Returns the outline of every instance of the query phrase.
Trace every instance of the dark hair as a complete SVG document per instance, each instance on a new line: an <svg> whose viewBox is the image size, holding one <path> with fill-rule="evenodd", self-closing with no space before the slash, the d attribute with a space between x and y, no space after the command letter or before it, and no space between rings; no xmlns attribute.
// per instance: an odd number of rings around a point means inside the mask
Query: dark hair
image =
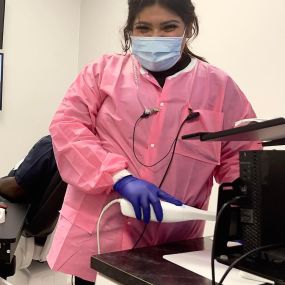
<svg viewBox="0 0 285 285"><path fill-rule="evenodd" d="M128 17L127 21L123 30L124 39L124 43L122 44L124 52L126 52L130 49L131 43L130 35L133 28L134 21L137 16L145 7L154 5L158 4L164 7L178 15L183 21L186 27L186 33L193 32L192 37L193 38L197 37L199 32L199 26L198 19L195 12L195 8L191 1L192 0L128 0L128 6L129 8L128 13ZM201 57L196 55L190 51L186 44L183 52L188 54L191 56L195 57L204 61L205 59ZM191 23L194 31L187 30Z"/></svg>

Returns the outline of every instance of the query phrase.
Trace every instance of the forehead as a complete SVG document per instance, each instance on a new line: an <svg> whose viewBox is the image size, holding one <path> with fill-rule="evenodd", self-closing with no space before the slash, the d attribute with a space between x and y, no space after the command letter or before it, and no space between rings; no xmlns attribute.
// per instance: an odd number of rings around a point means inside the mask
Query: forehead
<svg viewBox="0 0 285 285"><path fill-rule="evenodd" d="M158 4L154 4L156 5L148 6L146 7L141 10L136 17L134 22L135 24L139 22L145 22L153 24L159 24L163 22L174 20L179 22L183 24L183 20L174 12Z"/></svg>

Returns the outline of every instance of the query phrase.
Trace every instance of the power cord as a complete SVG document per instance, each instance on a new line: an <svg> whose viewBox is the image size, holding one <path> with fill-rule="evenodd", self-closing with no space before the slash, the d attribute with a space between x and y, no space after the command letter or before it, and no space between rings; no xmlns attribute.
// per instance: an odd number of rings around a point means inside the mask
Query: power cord
<svg viewBox="0 0 285 285"><path fill-rule="evenodd" d="M106 211L113 205L117 203L120 203L120 199L116 199L112 201L105 206L102 210L98 219L97 224L97 250L99 255L101 253L100 246L100 232L99 234L100 228L100 223L103 216Z"/></svg>
<svg viewBox="0 0 285 285"><path fill-rule="evenodd" d="M229 273L234 267L235 266L242 260L248 256L254 253L262 250L276 248L285 246L285 243L274 243L276 244L272 244L264 246L259 247L252 250L244 254L237 259L230 265L221 278L218 284L216 285L222 285L223 282Z"/></svg>
<svg viewBox="0 0 285 285"><path fill-rule="evenodd" d="M238 196L223 204L217 215L216 220L214 231L212 246L211 255L211 269L212 281L212 285L216 285L215 278L215 252L216 244L217 240L218 226L220 222L221 217L226 209L232 204L245 197L243 196Z"/></svg>
<svg viewBox="0 0 285 285"><path fill-rule="evenodd" d="M220 222L221 217L226 209L231 205L240 200L246 197L244 196L237 196L223 205L219 211L217 216L216 221L214 232L212 248L211 255L211 267L212 281L212 285L216 285L215 279L215 262L214 264L215 258L215 253L214 251L216 247L216 243L217 237L218 226ZM218 284L217 285L224 285L222 284L229 273L239 262L248 256L258 251L272 248L276 248L281 247L285 245L285 243L274 243L276 244L272 244L259 247L252 250L244 254L234 261L227 269L221 278Z"/></svg>
<svg viewBox="0 0 285 285"><path fill-rule="evenodd" d="M113 205L117 203L120 203L120 199L115 199L106 205L102 210L98 219L97 224L97 250L99 255L101 253L100 244L100 223L103 216L106 211ZM136 248L137 245L140 241L146 229L147 225L148 224L145 224L142 232L140 236L132 248L132 249Z"/></svg>

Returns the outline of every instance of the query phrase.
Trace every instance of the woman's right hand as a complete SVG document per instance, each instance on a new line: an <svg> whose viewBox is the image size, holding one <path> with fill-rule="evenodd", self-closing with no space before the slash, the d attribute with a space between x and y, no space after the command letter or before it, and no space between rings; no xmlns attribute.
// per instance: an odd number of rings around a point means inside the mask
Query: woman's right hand
<svg viewBox="0 0 285 285"><path fill-rule="evenodd" d="M132 205L134 209L137 220L141 220L143 211L143 217L145 224L149 223L150 219L150 205L152 205L154 211L157 219L157 221L161 222L163 218L163 211L161 206L160 199L178 206L181 206L183 203L179 200L175 198L167 193L163 191L155 185L151 183L141 179L139 179L131 175L129 175L121 179L113 185L114 190L118 192L121 196L128 200Z"/></svg>

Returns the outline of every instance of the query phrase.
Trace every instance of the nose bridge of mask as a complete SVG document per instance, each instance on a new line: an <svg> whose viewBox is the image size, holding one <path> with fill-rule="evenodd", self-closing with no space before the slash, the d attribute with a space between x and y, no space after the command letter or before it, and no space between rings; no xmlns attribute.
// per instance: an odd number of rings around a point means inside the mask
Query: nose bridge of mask
<svg viewBox="0 0 285 285"><path fill-rule="evenodd" d="M131 37L132 42L132 46L133 48L142 52L151 52L149 51L157 52L155 51L163 52L167 52L180 51L183 38L184 37L135 37Z"/></svg>

